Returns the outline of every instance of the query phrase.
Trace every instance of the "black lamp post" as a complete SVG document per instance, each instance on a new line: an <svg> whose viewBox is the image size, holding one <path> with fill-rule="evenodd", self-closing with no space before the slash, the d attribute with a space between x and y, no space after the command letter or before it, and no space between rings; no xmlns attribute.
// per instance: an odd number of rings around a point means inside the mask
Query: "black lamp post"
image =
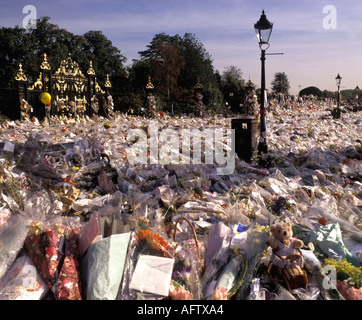
<svg viewBox="0 0 362 320"><path fill-rule="evenodd" d="M273 23L269 22L266 17L264 9L260 18L258 22L254 24L254 26L256 33L259 46L261 50L261 95L260 99L261 103L260 110L260 138L258 148L258 154L267 153L266 128L266 120L265 97L265 51L270 47L269 40L273 27Z"/></svg>
<svg viewBox="0 0 362 320"><path fill-rule="evenodd" d="M339 74L338 74L336 78L335 77L337 88L338 88L337 107L336 111L335 112L335 118L338 118L339 120L341 112L340 107L340 86L342 78Z"/></svg>

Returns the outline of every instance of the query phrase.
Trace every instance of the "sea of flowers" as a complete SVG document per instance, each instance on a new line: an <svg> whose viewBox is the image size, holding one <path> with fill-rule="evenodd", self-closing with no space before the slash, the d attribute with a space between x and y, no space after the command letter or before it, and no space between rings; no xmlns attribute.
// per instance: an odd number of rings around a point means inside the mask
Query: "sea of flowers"
<svg viewBox="0 0 362 320"><path fill-rule="evenodd" d="M276 105L267 114L267 133L268 153L257 156L249 162L236 158L234 173L227 175L217 175L215 164L168 164L162 163L130 164L127 150L137 148L139 137L129 137L130 129L140 128L146 132L151 119L121 113L110 119L98 117L70 122L53 119L49 121L5 121L1 122L0 143L0 298L4 300L24 299L129 300L201 300L327 300L362 299L361 279L362 243L362 113L348 110L338 119L333 119L327 105L312 103L287 108ZM293 235L304 242L302 250L308 282L307 286L290 289L282 276L270 273L268 267L274 255L268 241L271 235L270 226L279 222L292 222ZM231 117L217 116L195 117L162 113L156 120L159 133L169 129L179 132L183 129L231 128Z"/></svg>

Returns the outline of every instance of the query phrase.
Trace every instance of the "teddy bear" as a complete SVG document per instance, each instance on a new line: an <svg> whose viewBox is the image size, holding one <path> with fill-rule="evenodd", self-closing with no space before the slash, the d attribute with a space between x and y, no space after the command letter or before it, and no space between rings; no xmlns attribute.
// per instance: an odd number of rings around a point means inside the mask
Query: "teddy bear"
<svg viewBox="0 0 362 320"><path fill-rule="evenodd" d="M298 249L303 247L304 245L303 241L297 238L293 238L292 223L290 222L284 222L280 223L276 223L270 227L271 235L269 241L269 245L273 250L272 260L272 264L281 267L281 268L299 266L303 268L304 263L303 256L299 254Z"/></svg>

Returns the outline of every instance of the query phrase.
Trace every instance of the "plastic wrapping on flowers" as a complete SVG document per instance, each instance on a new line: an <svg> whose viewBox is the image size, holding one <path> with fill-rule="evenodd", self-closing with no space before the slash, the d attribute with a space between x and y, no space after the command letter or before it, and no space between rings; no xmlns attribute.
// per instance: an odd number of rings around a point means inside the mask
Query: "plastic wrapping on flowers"
<svg viewBox="0 0 362 320"><path fill-rule="evenodd" d="M200 161L195 161L199 151L219 147L220 142L202 138L197 145L188 145L184 135L190 129L194 137L212 132L215 140L220 128L231 129L230 119L219 116L196 117L163 115L152 120L142 117L119 114L110 119L95 116L84 121L69 122L55 118L48 122L9 121L2 128L0 135L0 219L0 298L17 299L20 294L29 299L117 299L126 300L149 299L160 300L221 299L338 299L358 297L358 285L345 278L330 279L328 271L332 266L327 260L346 261L359 271L362 258L362 169L361 112L346 112L340 120L332 119L323 103L315 101L312 110L307 105L298 107L301 112L276 105L268 115L268 152L248 163L235 157L235 169L230 174L220 174L222 159L209 164L207 154L200 154ZM301 250L308 279L306 287L289 288L284 277L268 272L273 253L269 244L270 226L280 222L292 222L293 236L305 242ZM14 291L14 283L26 274L20 270L16 276L12 271L31 266L35 273L31 279L36 285L37 294L30 294L24 286L18 291ZM97 258L108 268L98 277L87 274L88 270L97 270ZM224 156L230 149L225 131L222 137ZM117 253L117 243L129 248ZM117 263L118 272L112 272L111 263ZM103 251L120 255L107 258ZM179 156L183 161L165 162ZM174 141L187 143L180 148ZM124 234L123 239L112 236ZM112 279L101 281L111 275Z"/></svg>

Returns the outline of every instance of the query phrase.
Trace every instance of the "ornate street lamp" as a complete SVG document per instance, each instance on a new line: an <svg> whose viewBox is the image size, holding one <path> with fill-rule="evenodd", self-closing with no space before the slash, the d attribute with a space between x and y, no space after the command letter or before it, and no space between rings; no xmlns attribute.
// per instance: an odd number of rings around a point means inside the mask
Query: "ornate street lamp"
<svg viewBox="0 0 362 320"><path fill-rule="evenodd" d="M260 108L260 138L258 148L258 154L267 153L266 128L266 120L265 97L265 51L270 47L269 40L273 27L273 23L269 22L266 17L264 9L260 18L258 22L254 24L254 26L259 46L261 50L261 95L260 99L261 103Z"/></svg>
<svg viewBox="0 0 362 320"><path fill-rule="evenodd" d="M337 87L338 89L337 106L337 107L334 113L334 118L338 118L339 120L341 112L340 107L340 86L342 78L338 73L337 77L335 78Z"/></svg>
<svg viewBox="0 0 362 320"><path fill-rule="evenodd" d="M337 88L338 86L338 93L340 90L340 86L342 78L342 77L338 74L336 78L335 77Z"/></svg>

